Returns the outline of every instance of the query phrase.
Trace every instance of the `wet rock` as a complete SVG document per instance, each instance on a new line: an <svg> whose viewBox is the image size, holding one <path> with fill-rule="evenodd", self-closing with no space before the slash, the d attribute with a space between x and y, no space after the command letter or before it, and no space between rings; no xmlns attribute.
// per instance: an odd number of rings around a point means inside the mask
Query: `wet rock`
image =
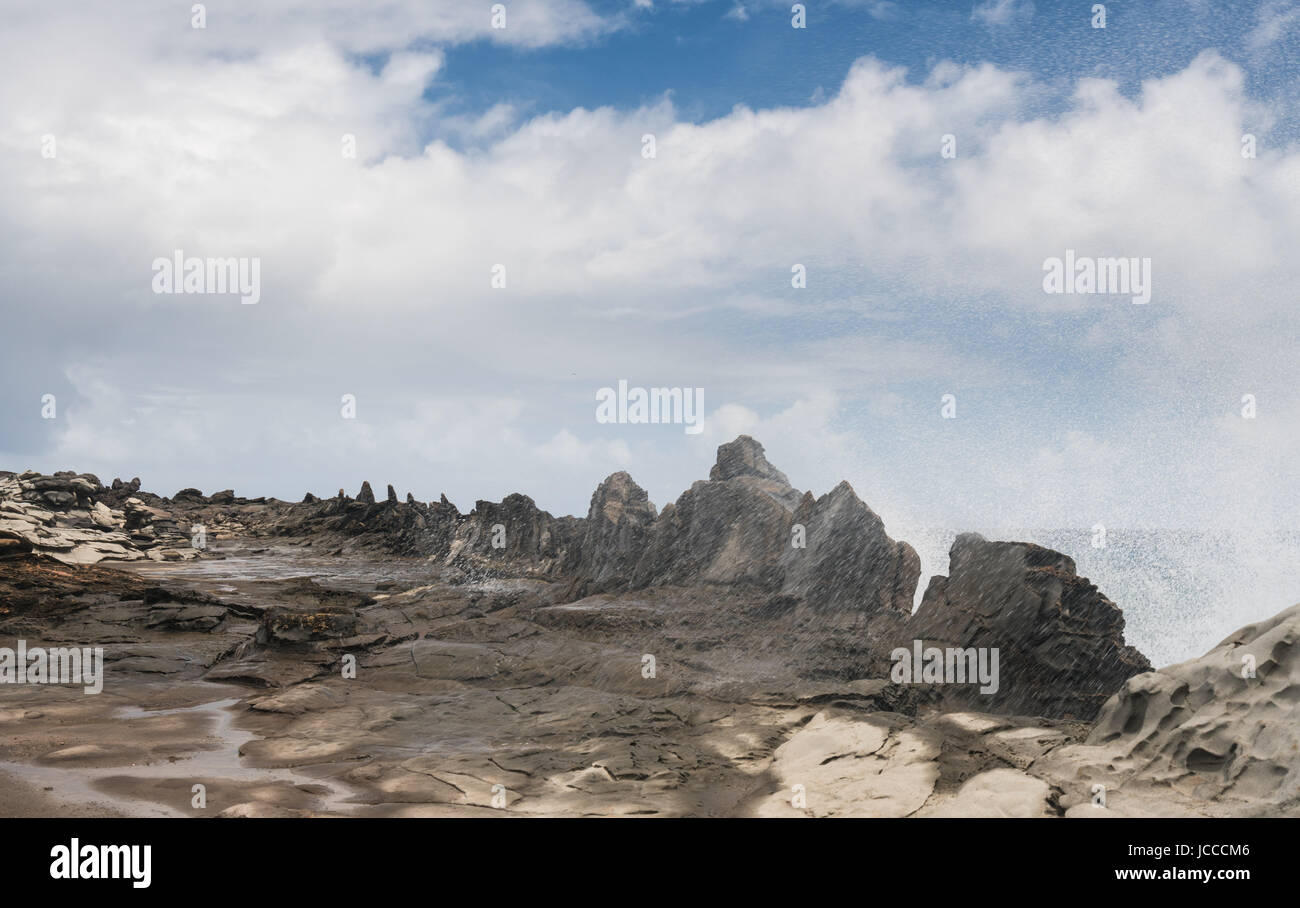
<svg viewBox="0 0 1300 908"><path fill-rule="evenodd" d="M311 642L341 639L354 635L357 627L357 616L352 609L340 607L326 607L307 611L274 606L266 611L262 618L256 638L258 643L271 646L295 646Z"/></svg>

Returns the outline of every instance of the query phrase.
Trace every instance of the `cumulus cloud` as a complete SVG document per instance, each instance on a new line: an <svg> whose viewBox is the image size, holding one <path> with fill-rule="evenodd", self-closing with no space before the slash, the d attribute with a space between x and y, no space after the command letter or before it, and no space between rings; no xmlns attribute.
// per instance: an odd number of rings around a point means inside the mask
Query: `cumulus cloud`
<svg viewBox="0 0 1300 908"><path fill-rule="evenodd" d="M1031 0L983 0L983 2L977 3L972 10L972 20L977 21L989 26L1003 26L1019 21L1026 21L1034 15L1034 5Z"/></svg>
<svg viewBox="0 0 1300 908"><path fill-rule="evenodd" d="M4 111L0 271L7 293L0 450L5 466L136 472L160 486L252 484L248 494L319 493L364 478L465 500L523 490L552 510L583 513L592 486L610 470L630 468L660 506L706 472L715 445L742 431L760 438L797 483L821 492L845 476L894 528L998 519L1008 526L1079 524L1099 511L1131 523L1257 522L1297 489L1292 297L1300 262L1289 249L1300 222L1300 154L1270 137L1277 111L1246 96L1241 68L1211 51L1129 93L1101 78L1062 86L997 66L944 63L912 74L864 57L826 98L805 108L745 108L693 123L665 96L633 109L575 109L537 115L506 106L450 116L439 98L448 42L486 40L529 45L585 41L621 24L578 4L511 4L507 34L492 34L483 9L394 3L360 23L335 3L301 16L279 1L227 21L215 6L203 34L164 4L129 5L121 16L63 6L13 19L0 40L0 110ZM189 254L259 256L264 287L257 307L218 297L159 297L150 292L150 262L181 247ZM625 377L633 384L706 388L707 432L595 424L593 391ZM1042 262L1065 251L1152 259L1153 301L1043 294ZM46 390L63 402L55 426L35 419ZM1245 392L1261 395L1254 423L1236 414ZM340 420L339 397L357 394L359 419ZM1022 6L984 3L992 23ZM957 397L958 419L941 419L940 398ZM1245 132L1258 135L1258 157L1241 156ZM807 289L791 287L792 265L806 266ZM43 136L57 138L57 157L40 156ZM357 158L339 153L344 136L355 137ZM69 27L74 15L93 18L95 30ZM491 287L495 265L505 266L506 287ZM945 135L954 137L956 158L940 156Z"/></svg>

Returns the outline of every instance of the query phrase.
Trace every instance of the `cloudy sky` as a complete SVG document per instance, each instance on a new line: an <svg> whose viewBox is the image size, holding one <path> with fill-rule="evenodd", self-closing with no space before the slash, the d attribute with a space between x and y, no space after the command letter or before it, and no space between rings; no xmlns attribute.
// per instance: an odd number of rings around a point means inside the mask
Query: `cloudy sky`
<svg viewBox="0 0 1300 908"><path fill-rule="evenodd" d="M592 488L610 471L628 469L660 507L708 471L716 444L750 432L797 486L822 493L846 477L900 538L934 526L1010 533L1038 527L1288 530L1300 505L1300 357L1296 356L1300 218L1300 2L1110 2L1105 29L1093 28L1089 3L810 1L805 29L792 28L790 2L506 2L505 28L493 28L491 3L419 0L209 3L200 29L185 2L0 2L0 468L69 469L131 478L167 495L184 486L295 499L370 482L461 505L522 490L551 512L584 514ZM595 392L622 379L634 385L704 388L706 429L597 423ZM230 295L154 294L152 263L180 248L187 256L259 258L262 298L251 306ZM1152 299L1043 292L1043 261L1066 253L1151 259ZM356 395L356 419L341 418L342 395ZM807 287L790 286L794 264L806 266ZM41 418L45 394L56 396L56 418ZM505 265L506 287L491 287L493 266ZM1243 395L1255 396L1256 418L1243 418ZM940 416L949 393L958 418Z"/></svg>

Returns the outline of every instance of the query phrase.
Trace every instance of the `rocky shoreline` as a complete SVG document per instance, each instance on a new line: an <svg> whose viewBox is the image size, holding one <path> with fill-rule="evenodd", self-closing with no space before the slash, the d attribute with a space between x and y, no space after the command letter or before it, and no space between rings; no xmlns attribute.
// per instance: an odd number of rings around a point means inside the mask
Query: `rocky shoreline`
<svg viewBox="0 0 1300 908"><path fill-rule="evenodd" d="M520 493L461 512L445 498L429 503L371 491L291 502L185 489L168 499L88 474L0 473L0 645L103 647L106 682L98 697L62 685L0 684L0 712L12 737L0 749L0 813L159 812L174 815L637 815L1068 816L1297 814L1300 606L1241 630L1202 658L1158 671L1123 638L1123 613L1062 554L1027 542L1000 542L965 533L953 543L948 574L932 577L914 614L920 560L844 482L820 498L793 488L751 437L720 446L711 474L659 511L627 473L614 473L596 488L586 517L552 517ZM993 684L921 674L899 681L900 652L996 658ZM192 786L204 785L206 804L193 807Z"/></svg>

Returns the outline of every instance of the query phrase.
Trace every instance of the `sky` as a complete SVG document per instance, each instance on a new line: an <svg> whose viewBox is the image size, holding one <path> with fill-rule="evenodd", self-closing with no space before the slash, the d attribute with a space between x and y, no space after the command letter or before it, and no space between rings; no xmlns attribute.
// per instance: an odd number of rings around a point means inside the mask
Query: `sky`
<svg viewBox="0 0 1300 908"><path fill-rule="evenodd" d="M0 467L130 477L165 495L187 486L293 499L371 484L461 506L522 490L554 514L585 514L592 490L609 472L628 470L660 508L709 471L716 445L748 432L797 486L821 495L846 478L898 539L920 538L925 573L944 570L948 529L1023 536L1042 529L1122 532L1157 529L1258 539L1274 574L1252 591L1261 618L1300 598L1287 566L1300 489L1295 237L1300 227L1300 2L1113 1L1099 29L1089 2L808 2L805 28L793 28L790 2L506 2L504 28L493 28L492 3L420 1L207 3L201 29L186 4L141 0L113 4L1 0L0 42ZM703 388L704 429L597 422L595 393L624 379L632 386ZM1120 295L1044 293L1044 262L1067 252L1151 260L1151 302ZM226 293L156 294L153 263L180 248L186 256L258 259L261 288L254 306Z"/></svg>

